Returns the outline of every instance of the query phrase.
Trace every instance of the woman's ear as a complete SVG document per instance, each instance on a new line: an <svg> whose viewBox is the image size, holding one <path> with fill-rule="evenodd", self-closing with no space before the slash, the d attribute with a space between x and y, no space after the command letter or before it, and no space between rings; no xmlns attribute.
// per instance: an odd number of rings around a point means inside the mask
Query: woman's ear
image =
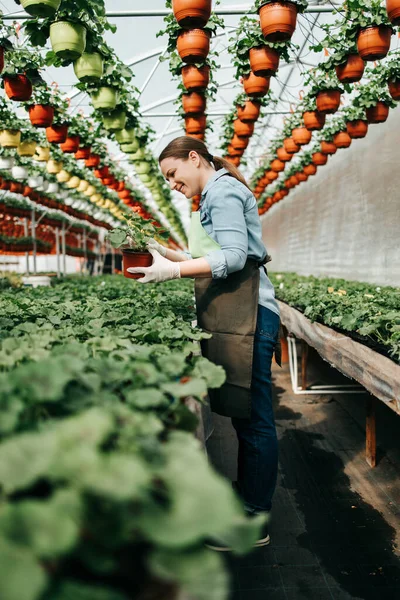
<svg viewBox="0 0 400 600"><path fill-rule="evenodd" d="M198 167L201 163L199 154L196 151L192 150L194 151L190 151L188 157L194 166Z"/></svg>

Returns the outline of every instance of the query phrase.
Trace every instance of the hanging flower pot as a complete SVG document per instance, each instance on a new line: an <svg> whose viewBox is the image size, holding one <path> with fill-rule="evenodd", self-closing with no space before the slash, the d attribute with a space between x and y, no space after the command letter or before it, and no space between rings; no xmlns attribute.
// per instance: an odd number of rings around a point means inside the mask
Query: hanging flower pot
<svg viewBox="0 0 400 600"><path fill-rule="evenodd" d="M37 146L36 148L36 152L33 159L39 162L47 162L50 158L50 149L47 147L43 147Z"/></svg>
<svg viewBox="0 0 400 600"><path fill-rule="evenodd" d="M203 133L205 129L206 125L206 116L204 115L194 117L185 117L185 124L186 132L189 134Z"/></svg>
<svg viewBox="0 0 400 600"><path fill-rule="evenodd" d="M12 177L15 179L19 180L23 180L28 178L28 171L25 167L16 165L12 167Z"/></svg>
<svg viewBox="0 0 400 600"><path fill-rule="evenodd" d="M368 122L364 120L359 119L352 121L348 121L346 125L346 130L350 137L356 139L363 138L366 136L368 129Z"/></svg>
<svg viewBox="0 0 400 600"><path fill-rule="evenodd" d="M135 169L138 174L146 174L150 173L151 169L151 165L150 163L146 161L141 161L143 162L136 162L135 165Z"/></svg>
<svg viewBox="0 0 400 600"><path fill-rule="evenodd" d="M400 79L396 80L393 80L388 82L388 84L389 92L392 98L397 101L400 100Z"/></svg>
<svg viewBox="0 0 400 600"><path fill-rule="evenodd" d="M111 177L107 177L102 179L102 181L103 185L107 186L107 187L112 185L115 181L115 179L112 175Z"/></svg>
<svg viewBox="0 0 400 600"><path fill-rule="evenodd" d="M185 28L190 27L204 27L207 23L211 15L211 10L212 0L173 0L172 5L173 12L178 24Z"/></svg>
<svg viewBox="0 0 400 600"><path fill-rule="evenodd" d="M386 25L369 27L360 30L357 39L357 47L359 54L364 61L371 61L380 60L386 56L390 48L390 46L392 31L391 27Z"/></svg>
<svg viewBox="0 0 400 600"><path fill-rule="evenodd" d="M296 174L299 183L307 181L308 177L303 171Z"/></svg>
<svg viewBox="0 0 400 600"><path fill-rule="evenodd" d="M253 100L247 100L243 106L237 106L237 114L239 119L244 122L254 122L258 119L260 112L261 105L260 102Z"/></svg>
<svg viewBox="0 0 400 600"><path fill-rule="evenodd" d="M192 29L187 31L183 31L177 38L177 50L183 62L190 63L202 62L207 58L210 47L210 34L202 29Z"/></svg>
<svg viewBox="0 0 400 600"><path fill-rule="evenodd" d="M260 77L251 72L249 74L244 76L243 79L244 90L249 97L263 97L268 93L270 85L270 79L265 77Z"/></svg>
<svg viewBox="0 0 400 600"><path fill-rule="evenodd" d="M118 191L118 195L120 199L126 199L131 197L131 192L128 190L123 190L119 192Z"/></svg>
<svg viewBox="0 0 400 600"><path fill-rule="evenodd" d="M54 118L54 107L47 105L36 104L29 107L29 117L31 122L33 126L38 127L47 127L51 126Z"/></svg>
<svg viewBox="0 0 400 600"><path fill-rule="evenodd" d="M47 163L46 168L48 173L52 174L56 174L60 172L62 170L63 164L62 162L58 162L54 160L49 160Z"/></svg>
<svg viewBox="0 0 400 600"><path fill-rule="evenodd" d="M9 190L10 192L18 194L22 192L23 191L23 187L20 183L14 182L10 182L10 186Z"/></svg>
<svg viewBox="0 0 400 600"><path fill-rule="evenodd" d="M185 88L189 91L204 91L208 87L210 75L210 68L207 64L201 67L197 67L194 65L185 65L181 71L182 77L182 81Z"/></svg>
<svg viewBox="0 0 400 600"><path fill-rule="evenodd" d="M400 25L400 1L398 0L386 0L386 7L388 15L390 22L394 25Z"/></svg>
<svg viewBox="0 0 400 600"><path fill-rule="evenodd" d="M125 128L127 117L126 113L121 109L117 109L108 114L104 114L102 120L105 128L110 131L116 131Z"/></svg>
<svg viewBox="0 0 400 600"><path fill-rule="evenodd" d="M284 147L281 147L277 149L277 155L278 159L284 162L288 162L289 161L293 158L293 154L292 153L288 153Z"/></svg>
<svg viewBox="0 0 400 600"><path fill-rule="evenodd" d="M299 151L300 150L300 146L295 143L293 139L290 137L285 139L283 143L284 147L284 148L288 153L293 154Z"/></svg>
<svg viewBox="0 0 400 600"><path fill-rule="evenodd" d="M133 154L135 153L140 149L138 140L134 140L133 142L125 143L120 145L120 147L121 151L127 154Z"/></svg>
<svg viewBox="0 0 400 600"><path fill-rule="evenodd" d="M316 97L316 102L317 108L320 113L327 114L332 114L336 112L340 105L340 101L341 91L336 89L337 90L323 90L319 92Z"/></svg>
<svg viewBox="0 0 400 600"><path fill-rule="evenodd" d="M29 197L31 196L33 192L32 188L27 185L25 185L23 189L22 194L25 197Z"/></svg>
<svg viewBox="0 0 400 600"><path fill-rule="evenodd" d="M3 170L8 170L12 168L14 164L15 160L14 157L10 156L0 156L0 169Z"/></svg>
<svg viewBox="0 0 400 600"><path fill-rule="evenodd" d="M316 168L315 164L309 164L304 167L303 171L307 176L311 176L316 174L317 170L317 166Z"/></svg>
<svg viewBox="0 0 400 600"><path fill-rule="evenodd" d="M131 273L127 271L128 268L149 267L152 265L153 259L151 252L139 252L129 249L122 249L123 259L123 273L125 277L133 279L139 279L145 276L141 273Z"/></svg>
<svg viewBox="0 0 400 600"><path fill-rule="evenodd" d="M0 177L0 190L9 190L10 188L10 182Z"/></svg>
<svg viewBox="0 0 400 600"><path fill-rule="evenodd" d="M192 115L201 114L205 112L206 106L206 99L204 95L194 91L188 94L182 94L182 104L184 113L188 115Z"/></svg>
<svg viewBox="0 0 400 600"><path fill-rule="evenodd" d="M325 126L326 115L317 111L307 111L303 113L303 118L305 126L309 131L320 130Z"/></svg>
<svg viewBox="0 0 400 600"><path fill-rule="evenodd" d="M28 178L28 186L32 188L33 189L35 189L43 185L43 181L44 181L42 176L33 176Z"/></svg>
<svg viewBox="0 0 400 600"><path fill-rule="evenodd" d="M233 165L237 167L239 167L241 162L240 157L227 157L226 160Z"/></svg>
<svg viewBox="0 0 400 600"><path fill-rule="evenodd" d="M389 113L389 106L384 103L385 102L378 101L376 105L370 108L366 108L366 114L368 122L372 124L385 122L387 120Z"/></svg>
<svg viewBox="0 0 400 600"><path fill-rule="evenodd" d="M278 172L273 170L271 170L267 172L265 176L266 176L267 180L268 179L270 183L278 178Z"/></svg>
<svg viewBox="0 0 400 600"><path fill-rule="evenodd" d="M54 16L59 7L61 3L61 0L20 0L20 2L25 11L29 14L36 17L43 18L50 17Z"/></svg>
<svg viewBox="0 0 400 600"><path fill-rule="evenodd" d="M50 26L50 40L52 48L55 53L60 59L67 60L76 60L83 54L86 44L86 29L82 24L65 21L55 21Z"/></svg>
<svg viewBox="0 0 400 600"><path fill-rule="evenodd" d="M66 183L66 186L70 189L77 189L79 186L81 180L80 178L76 176L72 176Z"/></svg>
<svg viewBox="0 0 400 600"><path fill-rule="evenodd" d="M104 63L102 55L95 52L91 53L83 52L83 54L75 61L73 66L76 77L82 82L87 83L94 83L102 78L104 69Z"/></svg>
<svg viewBox="0 0 400 600"><path fill-rule="evenodd" d="M89 168L95 168L99 166L100 162L100 156L95 154L91 154L89 158L85 161L85 166Z"/></svg>
<svg viewBox="0 0 400 600"><path fill-rule="evenodd" d="M231 140L231 144L234 148L241 149L246 149L249 143L249 138L241 138L236 135L234 135Z"/></svg>
<svg viewBox="0 0 400 600"><path fill-rule="evenodd" d="M61 183L66 183L72 176L70 173L63 169L57 173L56 177L58 182Z"/></svg>
<svg viewBox="0 0 400 600"><path fill-rule="evenodd" d="M254 131L254 123L250 123L248 122L246 123L238 119L236 119L233 124L235 134L240 137L251 137Z"/></svg>
<svg viewBox="0 0 400 600"><path fill-rule="evenodd" d="M75 153L78 151L80 142L80 138L77 134L73 136L68 136L65 141L64 143L60 144L60 146L61 150L65 153Z"/></svg>
<svg viewBox="0 0 400 600"><path fill-rule="evenodd" d="M56 144L64 143L67 138L68 132L68 125L64 124L62 125L53 125L46 128L46 136L49 143L58 143Z"/></svg>
<svg viewBox="0 0 400 600"><path fill-rule="evenodd" d="M252 72L256 75L264 77L269 77L275 74L278 69L279 63L279 53L268 46L261 46L259 47L251 48L249 51L250 67Z"/></svg>
<svg viewBox="0 0 400 600"><path fill-rule="evenodd" d="M363 75L365 67L365 64L362 58L357 54L350 54L347 58L346 62L340 65L335 66L336 73L338 78L340 82L345 83L352 83L360 81Z"/></svg>
<svg viewBox="0 0 400 600"><path fill-rule="evenodd" d="M55 182L49 182L47 190L47 193L51 194L55 194L58 192L59 188L58 184Z"/></svg>
<svg viewBox="0 0 400 600"><path fill-rule="evenodd" d="M2 130L0 133L0 146L7 148L16 148L19 146L21 139L21 132L16 130Z"/></svg>
<svg viewBox="0 0 400 600"><path fill-rule="evenodd" d="M127 129L117 130L114 135L117 142L121 144L129 144L134 142L136 140L139 147L139 143L136 139L135 132L134 128L129 128Z"/></svg>
<svg viewBox="0 0 400 600"><path fill-rule="evenodd" d="M81 193L85 192L88 188L89 186L89 182L86 182L88 181L82 179L81 181L80 179L79 187L78 185L77 191Z"/></svg>
<svg viewBox="0 0 400 600"><path fill-rule="evenodd" d="M100 110L111 111L115 109L119 101L119 92L115 88L103 86L99 88L94 92L91 93L91 99L94 109Z"/></svg>
<svg viewBox="0 0 400 600"><path fill-rule="evenodd" d="M324 154L330 155L336 153L337 149L336 145L333 142L321 141L320 145L321 151Z"/></svg>
<svg viewBox="0 0 400 600"><path fill-rule="evenodd" d="M299 181L296 174L295 174L290 177L291 184L292 182L293 187L297 186L299 183Z"/></svg>
<svg viewBox="0 0 400 600"><path fill-rule="evenodd" d="M312 154L312 161L314 165L319 166L325 165L327 163L328 157L327 155L322 153L323 152L317 152Z"/></svg>
<svg viewBox="0 0 400 600"><path fill-rule="evenodd" d="M36 142L34 141L25 141L20 143L20 144L17 148L17 152L19 156L31 157L34 156L36 149Z"/></svg>
<svg viewBox="0 0 400 600"><path fill-rule="evenodd" d="M75 154L75 158L78 160L87 160L90 156L91 147L90 146L88 147L79 148Z"/></svg>
<svg viewBox="0 0 400 600"><path fill-rule="evenodd" d="M4 89L6 94L11 100L16 101L26 101L30 99L32 94L32 85L30 81L26 75L20 74L11 76L9 75L4 76Z"/></svg>
<svg viewBox="0 0 400 600"><path fill-rule="evenodd" d="M94 176L97 178L102 179L108 176L110 173L109 167L106 165L105 165L100 168L95 170L94 172Z"/></svg>
<svg viewBox="0 0 400 600"><path fill-rule="evenodd" d="M232 144L229 144L227 148L227 151L230 156L242 156L245 150L244 148L240 149L238 148L234 148Z"/></svg>
<svg viewBox="0 0 400 600"><path fill-rule="evenodd" d="M312 134L311 133L306 127L297 127L292 130L292 138L295 143L299 146L308 144L310 142Z"/></svg>
<svg viewBox="0 0 400 600"><path fill-rule="evenodd" d="M272 171L279 172L283 171L285 167L285 163L284 162L277 159L274 159L271 163L270 168Z"/></svg>
<svg viewBox="0 0 400 600"><path fill-rule="evenodd" d="M352 139L349 134L345 131L341 131L334 135L333 139L333 143L335 144L337 148L346 148L350 146L351 144Z"/></svg>
<svg viewBox="0 0 400 600"><path fill-rule="evenodd" d="M297 15L297 9L296 5L290 2L272 2L262 5L259 10L260 24L264 38L270 41L282 41L289 40L292 36L296 27Z"/></svg>
<svg viewBox="0 0 400 600"><path fill-rule="evenodd" d="M89 185L87 189L83 192L85 196L90 197L94 194L96 190L94 186L93 185Z"/></svg>

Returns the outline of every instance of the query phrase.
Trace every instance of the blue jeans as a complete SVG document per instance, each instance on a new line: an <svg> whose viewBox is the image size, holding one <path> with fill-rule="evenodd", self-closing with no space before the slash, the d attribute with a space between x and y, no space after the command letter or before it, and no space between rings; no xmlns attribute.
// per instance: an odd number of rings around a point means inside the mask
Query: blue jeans
<svg viewBox="0 0 400 600"><path fill-rule="evenodd" d="M272 403L271 364L275 346L278 339L280 322L279 315L259 304L254 344L253 364L251 388L252 392L252 407L250 419L241 419L233 418L232 423L236 431L239 445L238 458L238 470L237 489L243 500L247 511L254 513L265 511L270 511L273 494L276 486L278 462L278 445Z"/></svg>

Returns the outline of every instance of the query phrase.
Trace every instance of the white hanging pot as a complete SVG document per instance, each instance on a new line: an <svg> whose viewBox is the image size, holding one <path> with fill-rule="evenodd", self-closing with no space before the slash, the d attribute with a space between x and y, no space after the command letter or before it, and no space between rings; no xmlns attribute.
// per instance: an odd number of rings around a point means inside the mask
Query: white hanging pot
<svg viewBox="0 0 400 600"><path fill-rule="evenodd" d="M25 167L21 166L13 166L12 169L12 177L17 180L23 180L28 178L28 171Z"/></svg>
<svg viewBox="0 0 400 600"><path fill-rule="evenodd" d="M58 192L59 188L58 184L54 182L50 182L48 185L47 192L50 193L54 194Z"/></svg>
<svg viewBox="0 0 400 600"><path fill-rule="evenodd" d="M47 191L49 186L49 182L45 180L44 181L42 177L42 181L43 180L42 184L37 187L37 191L44 192L46 192Z"/></svg>
<svg viewBox="0 0 400 600"><path fill-rule="evenodd" d="M43 177L41 176L37 176L33 177L29 177L28 180L28 186L32 188L33 189L35 189L43 185Z"/></svg>
<svg viewBox="0 0 400 600"><path fill-rule="evenodd" d="M7 157L3 156L5 157L0 157L0 170L2 170L11 169L13 166L15 161L14 157Z"/></svg>
<svg viewBox="0 0 400 600"><path fill-rule="evenodd" d="M68 190L62 189L60 189L58 193L59 198L62 199L66 199L68 196Z"/></svg>

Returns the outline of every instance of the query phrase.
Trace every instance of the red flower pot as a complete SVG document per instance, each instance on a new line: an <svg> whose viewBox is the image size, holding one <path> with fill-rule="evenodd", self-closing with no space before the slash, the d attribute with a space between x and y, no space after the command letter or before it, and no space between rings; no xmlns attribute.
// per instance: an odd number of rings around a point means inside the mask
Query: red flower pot
<svg viewBox="0 0 400 600"><path fill-rule="evenodd" d="M367 133L368 129L368 122L360 119L361 120L349 121L347 122L346 127L347 132L350 136L352 138L356 139L365 137Z"/></svg>
<svg viewBox="0 0 400 600"><path fill-rule="evenodd" d="M77 152L79 148L80 138L79 136L69 136L65 141L65 142L60 145L61 150L65 153L75 153Z"/></svg>
<svg viewBox="0 0 400 600"><path fill-rule="evenodd" d="M269 181L270 183L278 178L278 172L276 171L271 170L267 172L265 176Z"/></svg>
<svg viewBox="0 0 400 600"><path fill-rule="evenodd" d="M334 144L339 148L346 148L350 146L351 144L352 139L349 134L345 131L341 131L334 135L333 140Z"/></svg>
<svg viewBox="0 0 400 600"><path fill-rule="evenodd" d="M131 192L128 190L123 190L119 192L118 191L118 195L121 200L131 198Z"/></svg>
<svg viewBox="0 0 400 600"><path fill-rule="evenodd" d="M315 164L309 164L304 167L303 171L307 176L311 176L316 174L317 170L317 168Z"/></svg>
<svg viewBox="0 0 400 600"><path fill-rule="evenodd" d="M240 165L240 157L227 157L226 160L232 164L237 167Z"/></svg>
<svg viewBox="0 0 400 600"><path fill-rule="evenodd" d="M285 163L284 162L277 159L276 159L272 161L270 167L271 170L277 172L277 173L283 171L285 167Z"/></svg>
<svg viewBox="0 0 400 600"><path fill-rule="evenodd" d="M297 145L291 137L285 139L283 143L284 147L284 148L288 153L293 154L299 151L300 147L301 146Z"/></svg>
<svg viewBox="0 0 400 600"><path fill-rule="evenodd" d="M387 120L389 112L389 107L383 102L379 101L375 106L370 108L366 109L366 114L368 122L372 124L385 122Z"/></svg>
<svg viewBox="0 0 400 600"><path fill-rule="evenodd" d="M199 68L194 65L185 65L181 71L182 77L182 81L185 88L189 91L201 91L206 89L209 83L210 73L210 68L207 64Z"/></svg>
<svg viewBox="0 0 400 600"><path fill-rule="evenodd" d="M109 167L105 165L100 168L95 170L94 172L94 176L100 179L102 179L108 177L110 172Z"/></svg>
<svg viewBox="0 0 400 600"><path fill-rule="evenodd" d="M186 131L189 134L200 134L204 132L206 125L206 115L201 115L197 117L185 117L185 121Z"/></svg>
<svg viewBox="0 0 400 600"><path fill-rule="evenodd" d="M258 119L260 112L260 106L261 108L260 102L252 100L247 100L243 106L237 106L237 114L239 119L244 122L254 122Z"/></svg>
<svg viewBox="0 0 400 600"><path fill-rule="evenodd" d="M400 0L386 0L386 7L389 19L393 25L400 25Z"/></svg>
<svg viewBox="0 0 400 600"><path fill-rule="evenodd" d="M275 50L267 46L261 46L259 47L251 48L249 52L250 68L255 75L265 77L269 77L275 74L279 65L279 53Z"/></svg>
<svg viewBox="0 0 400 600"><path fill-rule="evenodd" d="M88 160L90 156L90 152L91 148L89 147L85 147L77 150L75 154L75 158L78 160Z"/></svg>
<svg viewBox="0 0 400 600"><path fill-rule="evenodd" d="M29 100L32 94L32 85L29 79L25 75L19 74L18 75L8 76L4 76L4 87L6 95L13 101L25 101Z"/></svg>
<svg viewBox="0 0 400 600"><path fill-rule="evenodd" d="M308 144L311 140L311 136L312 136L311 132L305 127L297 127L299 128L294 128L292 131L292 138L295 143L295 144L300 145L299 146Z"/></svg>
<svg viewBox="0 0 400 600"><path fill-rule="evenodd" d="M246 93L249 97L263 97L268 93L270 85L270 79L265 77L260 77L251 72L249 74L243 77L243 81L244 89Z"/></svg>
<svg viewBox="0 0 400 600"><path fill-rule="evenodd" d="M22 194L25 197L31 197L33 190L32 188L26 185L25 184Z"/></svg>
<svg viewBox="0 0 400 600"><path fill-rule="evenodd" d="M283 162L287 162L291 160L293 158L293 154L292 153L288 153L284 147L281 147L277 149L277 158Z"/></svg>
<svg viewBox="0 0 400 600"><path fill-rule="evenodd" d="M337 149L337 148L334 142L321 141L320 145L321 151L323 154L330 155L336 153Z"/></svg>
<svg viewBox="0 0 400 600"><path fill-rule="evenodd" d="M85 161L85 166L89 168L95 168L99 166L100 162L100 156L95 154L91 154L89 158Z"/></svg>
<svg viewBox="0 0 400 600"><path fill-rule="evenodd" d="M295 4L288 2L271 2L260 7L259 12L261 29L264 36L268 41L283 41L288 40L291 38L296 27L297 13L297 9Z"/></svg>
<svg viewBox="0 0 400 600"><path fill-rule="evenodd" d="M115 182L115 178L111 176L110 177L106 177L102 179L102 181L103 185L108 186L106 187L113 185Z"/></svg>
<svg viewBox="0 0 400 600"><path fill-rule="evenodd" d="M393 80L388 82L388 84L389 92L393 99L397 101L400 100L400 79L396 80Z"/></svg>
<svg viewBox="0 0 400 600"><path fill-rule="evenodd" d="M366 61L373 61L382 59L386 56L390 48L390 46L392 31L391 27L386 25L368 27L360 30L357 39L357 48L361 58Z"/></svg>
<svg viewBox="0 0 400 600"><path fill-rule="evenodd" d="M31 122L33 126L38 127L50 127L52 124L54 116L54 109L52 106L44 105L33 105L29 107L29 117Z"/></svg>
<svg viewBox="0 0 400 600"><path fill-rule="evenodd" d="M192 29L187 31L183 31L177 38L177 51L183 62L188 63L196 63L204 61L207 57L210 47L210 34L202 29Z"/></svg>
<svg viewBox="0 0 400 600"><path fill-rule="evenodd" d="M198 92L194 91L187 94L182 94L182 103L183 109L185 114L189 115L193 115L204 114L206 107L206 99L204 95Z"/></svg>
<svg viewBox="0 0 400 600"><path fill-rule="evenodd" d="M307 181L308 177L304 172L304 171L297 173L297 178L299 183Z"/></svg>
<svg viewBox="0 0 400 600"><path fill-rule="evenodd" d="M325 114L321 113L317 111L307 111L303 113L303 118L305 126L309 131L319 130L323 128L325 123L326 118Z"/></svg>
<svg viewBox="0 0 400 600"><path fill-rule="evenodd" d="M327 114L332 114L336 112L339 107L340 103L340 98L341 94L340 90L324 90L317 93L316 102L317 108L320 113Z"/></svg>
<svg viewBox="0 0 400 600"><path fill-rule="evenodd" d="M63 143L66 141L68 133L68 125L53 125L46 128L46 134L47 140L51 143L56 143L58 144Z"/></svg>
<svg viewBox="0 0 400 600"><path fill-rule="evenodd" d="M172 5L175 18L182 27L204 27L210 18L212 0L173 0Z"/></svg>
<svg viewBox="0 0 400 600"><path fill-rule="evenodd" d="M250 122L242 122L241 120L237 119L236 119L233 124L234 128L234 132L237 136L242 137L251 137L254 131L254 123Z"/></svg>
<svg viewBox="0 0 400 600"><path fill-rule="evenodd" d="M9 191L17 194L21 193L23 190L23 186L21 183L15 182L11 182L10 184Z"/></svg>
<svg viewBox="0 0 400 600"><path fill-rule="evenodd" d="M321 166L326 164L328 159L327 155L322 153L323 152L317 152L312 155L312 160L313 164L317 166Z"/></svg>
<svg viewBox="0 0 400 600"><path fill-rule="evenodd" d="M336 73L338 78L340 82L345 83L352 83L360 81L363 75L365 67L365 64L362 58L357 54L350 54L347 58L346 62L342 64L335 67Z"/></svg>
<svg viewBox="0 0 400 600"><path fill-rule="evenodd" d="M249 138L241 138L236 135L234 135L231 141L231 145L236 149L246 149L249 143Z"/></svg>

